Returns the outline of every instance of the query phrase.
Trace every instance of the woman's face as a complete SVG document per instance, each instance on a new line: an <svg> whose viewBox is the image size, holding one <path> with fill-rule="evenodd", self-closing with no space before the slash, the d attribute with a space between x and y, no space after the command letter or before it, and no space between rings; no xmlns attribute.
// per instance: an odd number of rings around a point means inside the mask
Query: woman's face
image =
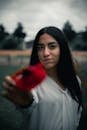
<svg viewBox="0 0 87 130"><path fill-rule="evenodd" d="M55 39L50 35L46 33L42 35L41 35L39 39L38 46L38 56L40 61L46 70L52 69L52 68L56 67L57 64L59 60L60 54L60 49L59 45Z"/></svg>

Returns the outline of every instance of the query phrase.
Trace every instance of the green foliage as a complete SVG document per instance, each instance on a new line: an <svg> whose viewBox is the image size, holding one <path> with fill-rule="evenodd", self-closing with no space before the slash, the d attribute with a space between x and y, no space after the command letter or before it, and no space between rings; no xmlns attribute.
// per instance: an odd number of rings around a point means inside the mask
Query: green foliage
<svg viewBox="0 0 87 130"><path fill-rule="evenodd" d="M5 31L5 28L1 23L0 28L0 42L4 39L9 35L9 33Z"/></svg>
<svg viewBox="0 0 87 130"><path fill-rule="evenodd" d="M12 35L10 35L7 39L3 40L2 49L9 50L22 49L22 45L23 39L15 37Z"/></svg>
<svg viewBox="0 0 87 130"><path fill-rule="evenodd" d="M70 42L76 37L76 33L75 30L73 30L72 24L68 21L64 24L63 31L65 34L69 42Z"/></svg>
<svg viewBox="0 0 87 130"><path fill-rule="evenodd" d="M87 42L87 27L86 27L84 32L82 32L82 37L85 42Z"/></svg>
<svg viewBox="0 0 87 130"><path fill-rule="evenodd" d="M70 46L72 49L73 50L87 51L87 27L86 27L84 32L80 32L76 33L76 32L73 28L72 24L68 21L64 24L63 29L64 34L65 32L65 36L66 36Z"/></svg>
<svg viewBox="0 0 87 130"><path fill-rule="evenodd" d="M28 47L26 48L32 47L32 41L34 40L26 42L24 40L26 36L26 33L22 30L24 29L22 23L19 22L17 25L16 29L14 30L12 34L9 34L9 33L5 31L5 28L1 23L0 28L0 49L11 50L23 49L25 48ZM82 50L87 51L87 27L86 27L84 32L80 32L76 33L77 32L73 29L73 25L68 21L67 20L64 24L63 29L62 29L65 34L65 36L66 36L70 46L72 49L73 50ZM25 46L26 43L26 47Z"/></svg>
<svg viewBox="0 0 87 130"><path fill-rule="evenodd" d="M87 51L87 42L83 40L82 35L82 33L78 33L76 37L77 38L74 38L71 44L72 49L74 50Z"/></svg>
<svg viewBox="0 0 87 130"><path fill-rule="evenodd" d="M0 49L7 50L24 49L23 48L24 38L26 37L26 33L23 32L23 27L21 23L18 23L18 25L14 32L11 34L6 33L5 30L4 26L2 25L0 25Z"/></svg>
<svg viewBox="0 0 87 130"><path fill-rule="evenodd" d="M21 23L19 22L17 26L17 27L13 33L13 36L19 38L25 38L26 34L26 33L23 32L23 27Z"/></svg>

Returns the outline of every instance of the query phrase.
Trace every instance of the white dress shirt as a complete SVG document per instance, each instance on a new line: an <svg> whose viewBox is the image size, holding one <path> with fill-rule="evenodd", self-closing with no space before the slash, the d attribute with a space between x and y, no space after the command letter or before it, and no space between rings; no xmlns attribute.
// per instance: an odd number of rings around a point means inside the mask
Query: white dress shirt
<svg viewBox="0 0 87 130"><path fill-rule="evenodd" d="M24 118L21 130L23 129L24 130L76 130L77 126L78 126L81 114L81 109L82 111L81 107L79 113L78 110L78 105L76 101L72 99L70 94L68 90L64 90L53 80L49 77L47 76L45 80L35 88L32 91L33 97L34 95L34 100L33 104L29 107L24 109L20 109L23 115L23 119Z"/></svg>

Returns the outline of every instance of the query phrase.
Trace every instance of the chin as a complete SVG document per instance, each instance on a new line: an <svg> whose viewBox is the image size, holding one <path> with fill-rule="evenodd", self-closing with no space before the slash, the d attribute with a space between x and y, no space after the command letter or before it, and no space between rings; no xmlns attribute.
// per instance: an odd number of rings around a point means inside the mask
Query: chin
<svg viewBox="0 0 87 130"><path fill-rule="evenodd" d="M43 67L47 70L54 68L54 65L50 64L47 64Z"/></svg>

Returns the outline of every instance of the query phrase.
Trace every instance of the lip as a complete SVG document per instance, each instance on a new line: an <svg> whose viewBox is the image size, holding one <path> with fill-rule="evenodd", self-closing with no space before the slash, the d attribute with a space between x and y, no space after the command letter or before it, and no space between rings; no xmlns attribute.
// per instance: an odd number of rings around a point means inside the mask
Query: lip
<svg viewBox="0 0 87 130"><path fill-rule="evenodd" d="M43 63L52 63L54 62L50 59L47 59L43 60Z"/></svg>

